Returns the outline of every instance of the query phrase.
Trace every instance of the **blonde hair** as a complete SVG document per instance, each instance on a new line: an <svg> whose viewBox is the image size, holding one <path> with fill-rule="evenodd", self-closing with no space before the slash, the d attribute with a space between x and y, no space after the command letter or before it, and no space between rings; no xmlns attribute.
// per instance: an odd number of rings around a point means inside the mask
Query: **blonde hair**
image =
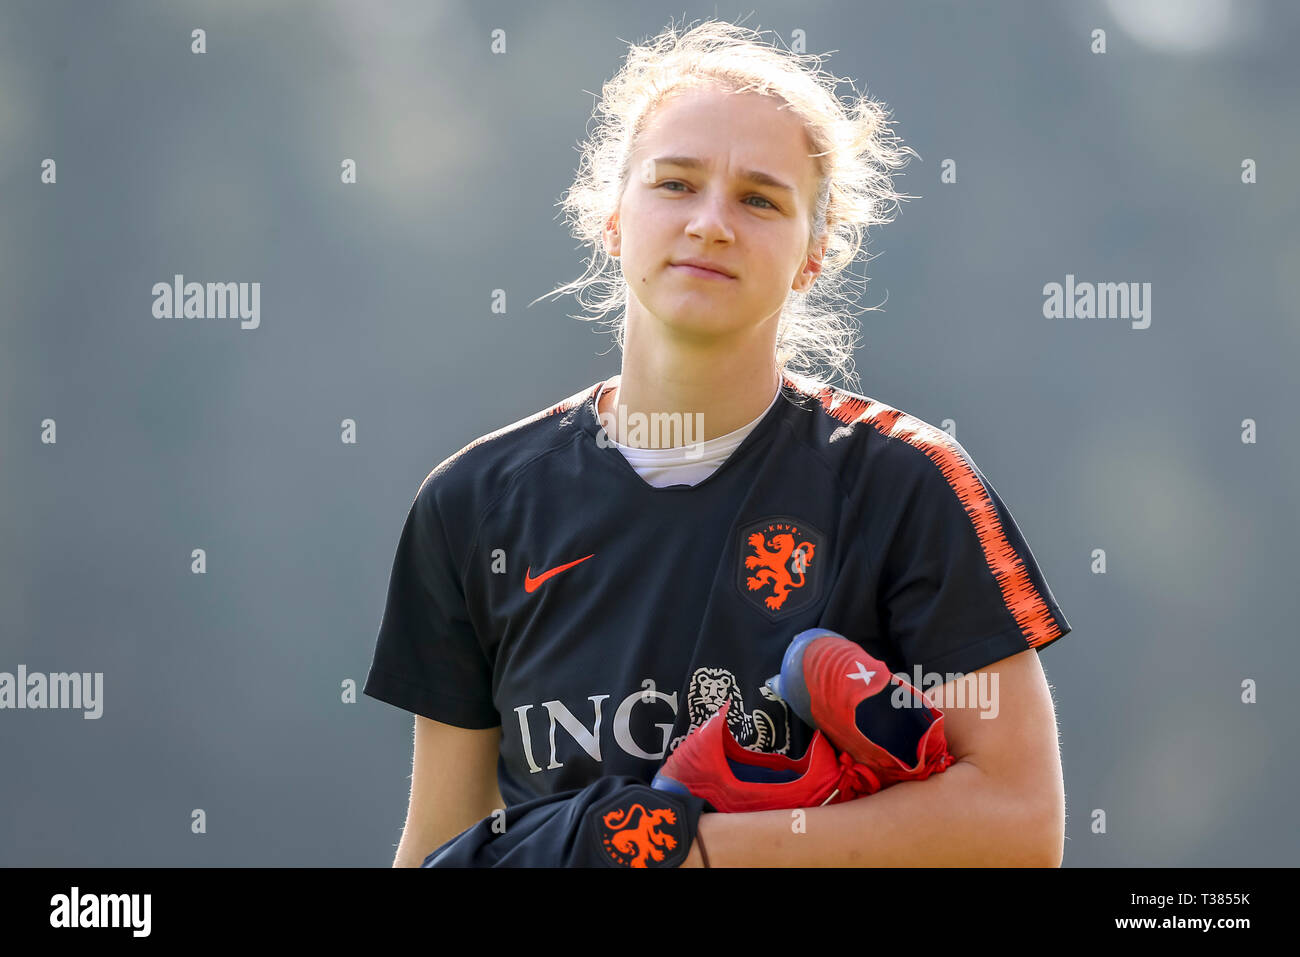
<svg viewBox="0 0 1300 957"><path fill-rule="evenodd" d="M784 51L762 42L760 32L713 19L680 34L671 24L646 45L631 44L624 67L605 85L592 117L600 117L592 137L584 143L577 176L561 203L574 236L594 250L585 275L545 295L571 292L592 315L571 317L610 325L621 350L624 345L628 287L614 258L608 254L601 239L608 219L618 207L629 179L632 150L656 108L670 95L692 87L715 84L732 93L756 92L781 99L803 120L818 173L818 190L809 231L809 254L825 231L827 244L822 269L807 293L790 292L779 321L776 345L777 368L785 375L820 385L822 369L841 376L853 388L857 323L840 311L851 266L862 249L869 226L891 222L899 200L913 198L894 192L891 175L916 153L897 144L884 106L862 95L845 105L836 94L837 78L820 70L821 57ZM582 295L594 288L598 294L590 303Z"/></svg>

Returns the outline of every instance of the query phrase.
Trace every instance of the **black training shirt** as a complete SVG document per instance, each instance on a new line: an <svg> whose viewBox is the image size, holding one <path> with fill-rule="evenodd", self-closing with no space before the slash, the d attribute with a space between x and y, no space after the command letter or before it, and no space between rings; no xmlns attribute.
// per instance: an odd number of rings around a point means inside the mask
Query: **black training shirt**
<svg viewBox="0 0 1300 957"><path fill-rule="evenodd" d="M698 485L652 488L605 438L595 407L604 382L469 444L434 468L418 490L400 537L365 694L428 718L469 729L502 728L497 782L508 805L585 786L603 775L631 775L648 782L677 743L729 699L733 733L747 747L800 757L813 732L765 687L794 635L813 626L837 630L915 684L915 668L949 676L973 671L1030 648L1041 650L1071 630L1009 511L958 442L943 431L871 398L783 377L780 398L724 464Z"/></svg>

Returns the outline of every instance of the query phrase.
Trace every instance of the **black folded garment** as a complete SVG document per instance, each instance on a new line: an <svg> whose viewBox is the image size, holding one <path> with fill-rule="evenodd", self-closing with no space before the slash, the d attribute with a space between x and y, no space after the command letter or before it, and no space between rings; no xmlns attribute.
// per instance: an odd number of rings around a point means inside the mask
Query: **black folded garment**
<svg viewBox="0 0 1300 957"><path fill-rule="evenodd" d="M604 776L583 789L541 797L514 806L483 819L441 846L424 860L422 867L678 867L687 859L705 803L696 797L655 790L634 776Z"/></svg>

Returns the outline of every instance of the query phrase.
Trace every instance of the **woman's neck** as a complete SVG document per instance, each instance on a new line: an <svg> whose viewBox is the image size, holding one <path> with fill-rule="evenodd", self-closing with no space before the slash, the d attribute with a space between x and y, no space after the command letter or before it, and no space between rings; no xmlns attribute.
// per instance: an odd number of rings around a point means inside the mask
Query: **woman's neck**
<svg viewBox="0 0 1300 957"><path fill-rule="evenodd" d="M729 384L722 373L701 392L695 389L647 388L635 378L629 383L622 372L599 399L598 408L605 430L614 441L637 447L674 447L706 441L731 433L749 424L770 406L780 382L779 375L774 368L770 377L757 377L746 382ZM662 416L659 430L650 429L652 418L656 413ZM646 435L659 437L657 443L647 443Z"/></svg>

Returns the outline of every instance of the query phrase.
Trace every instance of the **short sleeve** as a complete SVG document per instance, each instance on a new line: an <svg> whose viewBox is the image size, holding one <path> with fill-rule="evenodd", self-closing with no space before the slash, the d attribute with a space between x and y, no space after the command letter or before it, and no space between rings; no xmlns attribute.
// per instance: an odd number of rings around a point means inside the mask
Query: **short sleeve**
<svg viewBox="0 0 1300 957"><path fill-rule="evenodd" d="M437 498L443 477L436 469L423 483L409 511L398 544L372 663L363 691L374 698L437 721L466 728L483 729L501 724L491 696L491 666L472 625L459 572L462 557L453 551Z"/></svg>
<svg viewBox="0 0 1300 957"><path fill-rule="evenodd" d="M1041 650L1071 631L1013 517L991 485L956 440L949 438L921 449L908 446L909 461L897 500L903 512L891 535L879 570L877 614L910 673L919 664L923 672L966 674L1030 648Z"/></svg>

